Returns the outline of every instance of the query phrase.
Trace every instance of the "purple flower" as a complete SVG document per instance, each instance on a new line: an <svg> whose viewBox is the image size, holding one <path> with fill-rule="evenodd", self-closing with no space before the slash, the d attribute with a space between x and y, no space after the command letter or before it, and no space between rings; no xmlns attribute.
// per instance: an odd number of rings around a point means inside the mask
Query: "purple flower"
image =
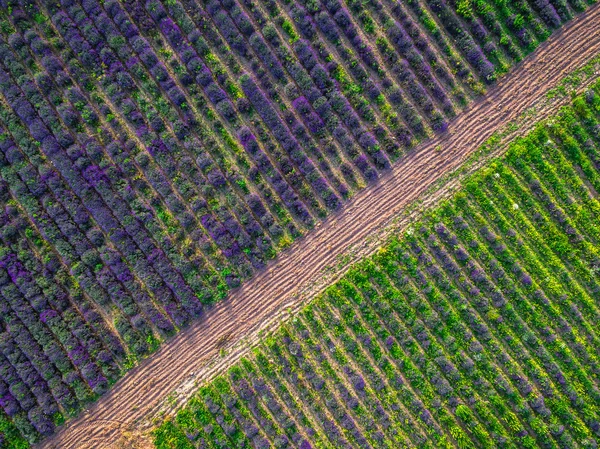
<svg viewBox="0 0 600 449"><path fill-rule="evenodd" d="M57 312L51 309L47 309L49 310L44 310L40 315L40 320L44 323L58 316Z"/></svg>

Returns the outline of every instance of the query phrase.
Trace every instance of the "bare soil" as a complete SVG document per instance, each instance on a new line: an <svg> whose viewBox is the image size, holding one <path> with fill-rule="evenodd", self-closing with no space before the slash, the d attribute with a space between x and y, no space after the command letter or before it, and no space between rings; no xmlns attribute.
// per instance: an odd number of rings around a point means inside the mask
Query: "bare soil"
<svg viewBox="0 0 600 449"><path fill-rule="evenodd" d="M342 274L352 262L375 251L387 237L412 223L424 209L446 197L460 184L460 177L448 177L494 133L532 108L536 108L536 120L547 118L570 99L562 97L549 100L545 94L564 78L600 52L600 5L596 5L561 29L481 98L476 101L450 124L448 133L426 141L406 155L376 183L368 186L347 203L339 213L332 215L304 238L285 251L265 269L223 301L207 311L204 317L163 345L159 351L126 374L113 388L88 410L59 429L55 435L36 447L50 449L145 448L152 447L147 431L163 416L171 414L193 394L198 385L221 373L239 358L268 331L272 330ZM507 134L492 156L499 154L514 135L531 129L535 121L530 118L521 123L518 130ZM600 73L596 73L579 87L590 84ZM468 169L474 170L485 162L485 157ZM406 212L410 204L419 206Z"/></svg>

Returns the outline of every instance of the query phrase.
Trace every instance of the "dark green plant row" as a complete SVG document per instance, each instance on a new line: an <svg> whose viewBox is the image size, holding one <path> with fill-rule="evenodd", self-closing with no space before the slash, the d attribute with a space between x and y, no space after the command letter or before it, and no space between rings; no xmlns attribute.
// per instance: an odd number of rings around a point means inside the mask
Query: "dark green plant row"
<svg viewBox="0 0 600 449"><path fill-rule="evenodd" d="M244 447L356 448L597 448L600 436L600 229L600 83L558 113L512 144L508 152L468 179L456 195L427 214L423 220L350 269L348 273L225 374L201 388L182 411L153 431L157 449Z"/></svg>

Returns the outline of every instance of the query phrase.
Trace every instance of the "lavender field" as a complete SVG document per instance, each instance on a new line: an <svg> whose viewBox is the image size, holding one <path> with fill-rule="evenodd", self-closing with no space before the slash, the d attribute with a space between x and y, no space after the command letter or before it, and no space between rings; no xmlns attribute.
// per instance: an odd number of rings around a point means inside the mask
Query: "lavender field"
<svg viewBox="0 0 600 449"><path fill-rule="evenodd" d="M600 83L559 115L513 143L506 156L496 160L466 181L462 191L373 255L352 267L348 273L227 373L202 388L174 420L167 420L153 433L157 449L182 449L236 447L269 448L597 448L600 437L600 335L598 325L600 312Z"/></svg>
<svg viewBox="0 0 600 449"><path fill-rule="evenodd" d="M105 392L129 369L157 349L164 340L203 315L203 310L240 285L366 185L377 180L390 166L426 137L445 132L449 121L553 32L589 5L581 0L460 0L360 1L188 0L0 1L0 380L0 447L20 448L43 439Z"/></svg>

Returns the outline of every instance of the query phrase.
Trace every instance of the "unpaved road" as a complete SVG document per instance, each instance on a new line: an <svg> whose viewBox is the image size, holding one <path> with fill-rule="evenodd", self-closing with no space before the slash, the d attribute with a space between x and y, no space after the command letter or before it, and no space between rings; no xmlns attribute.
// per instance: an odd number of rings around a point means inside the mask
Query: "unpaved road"
<svg viewBox="0 0 600 449"><path fill-rule="evenodd" d="M271 264L228 298L207 311L205 317L166 343L158 352L131 371L85 413L61 428L58 433L41 444L38 448L71 449L134 447L146 447L149 441L138 437L153 424L150 419L174 408L194 391L195 383L207 380L237 360L258 336L261 329L272 328L291 311L296 310L317 293L324 284L340 275L345 270L338 258L352 247L356 249L345 261L373 252L383 231L392 219L442 177L455 169L489 137L505 123L516 118L533 105L541 105L537 118L547 117L568 99L541 102L546 93L565 77L600 52L600 5L595 5L555 34L485 95L460 114L450 125L448 133L425 142L405 156L377 183L366 188L346 204L342 211L330 217L304 238L283 253ZM428 204L446 195L453 182L449 182L426 198ZM224 344L229 347L226 356L218 353ZM176 390L175 400L164 400Z"/></svg>

